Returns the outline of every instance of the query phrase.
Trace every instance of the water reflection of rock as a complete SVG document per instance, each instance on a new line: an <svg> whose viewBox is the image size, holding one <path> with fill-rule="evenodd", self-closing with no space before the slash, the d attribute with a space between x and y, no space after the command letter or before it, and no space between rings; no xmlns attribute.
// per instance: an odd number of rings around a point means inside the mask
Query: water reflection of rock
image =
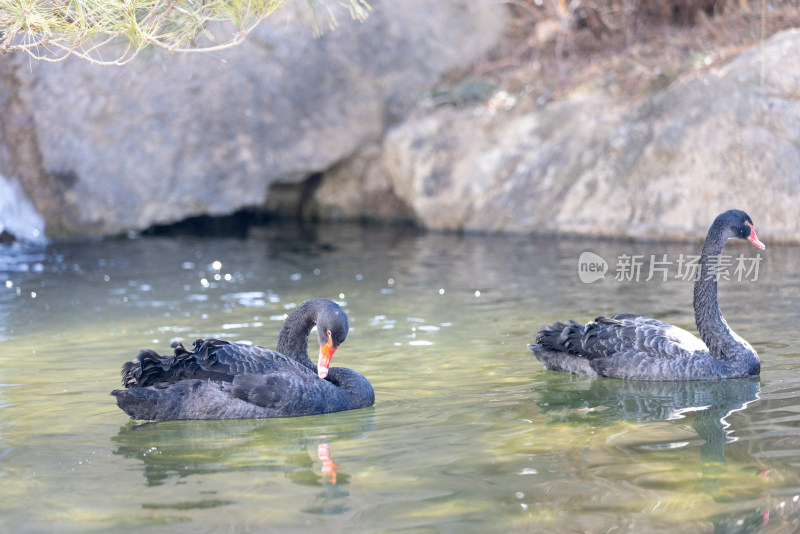
<svg viewBox="0 0 800 534"><path fill-rule="evenodd" d="M336 442L342 440L363 439L373 429L373 409L344 414L302 418L272 419L251 419L216 421L175 421L123 426L117 435L111 438L115 445L114 454L142 461L147 486L163 485L168 479L231 472L280 473L296 484L340 488L350 483L346 465L336 461Z"/></svg>

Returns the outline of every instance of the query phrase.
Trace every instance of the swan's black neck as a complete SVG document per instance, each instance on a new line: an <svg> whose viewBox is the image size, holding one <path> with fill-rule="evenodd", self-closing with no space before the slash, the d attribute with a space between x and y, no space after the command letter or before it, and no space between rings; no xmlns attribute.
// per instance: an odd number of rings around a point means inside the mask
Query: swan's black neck
<svg viewBox="0 0 800 534"><path fill-rule="evenodd" d="M309 335L317 320L317 311L314 299L305 302L296 308L285 320L278 336L277 351L316 371L316 366L310 359L307 351Z"/></svg>
<svg viewBox="0 0 800 534"><path fill-rule="evenodd" d="M701 338L708 348L711 355L722 360L732 359L740 355L742 351L753 350L748 346L743 346L747 343L732 331L723 317L719 306L718 295L718 276L720 272L720 265L721 253L725 243L730 236L726 234L725 228L716 220L709 231L701 253L699 273L695 283L693 301L696 324Z"/></svg>

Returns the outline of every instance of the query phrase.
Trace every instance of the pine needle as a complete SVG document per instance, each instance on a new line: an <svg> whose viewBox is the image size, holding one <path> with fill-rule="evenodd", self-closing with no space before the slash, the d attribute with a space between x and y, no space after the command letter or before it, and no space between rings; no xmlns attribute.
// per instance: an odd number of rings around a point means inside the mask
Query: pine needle
<svg viewBox="0 0 800 534"><path fill-rule="evenodd" d="M0 54L22 50L38 60L59 61L73 55L99 65L120 65L129 62L142 50L150 46L174 52L199 52L226 49L240 44L259 23L286 5L292 0L0 0ZM370 8L366 0L307 0L315 15L315 32L319 33L320 21L316 15L321 12L331 28L336 27L336 11L346 11L355 20L364 20ZM110 60L101 57L101 49L103 54L115 54Z"/></svg>

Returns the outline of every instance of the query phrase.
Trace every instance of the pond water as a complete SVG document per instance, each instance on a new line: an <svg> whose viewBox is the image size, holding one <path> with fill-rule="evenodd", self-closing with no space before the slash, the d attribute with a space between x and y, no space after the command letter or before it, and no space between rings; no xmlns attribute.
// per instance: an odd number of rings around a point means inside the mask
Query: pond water
<svg viewBox="0 0 800 534"><path fill-rule="evenodd" d="M5 245L0 252L0 532L296 532L317 531L396 532L796 532L800 518L800 338L797 328L800 291L800 248L770 245L768 229L759 229L768 247L749 278L721 283L721 305L729 324L759 351L764 367L760 379L699 383L648 383L579 378L543 370L527 348L541 324L572 318L581 321L625 311L651 315L694 331L691 283L677 278L680 254L697 254L698 243L643 243L554 238L464 236L420 233L401 228L263 226L252 228L246 238L156 237L39 246ZM135 426L108 395L119 383L119 368L143 347L166 352L171 341L213 336L274 347L284 315L305 299L317 296L340 300L350 317L351 331L333 364L355 368L371 380L377 396L374 408L317 416L271 420L175 421ZM578 258L588 250L608 261L606 277L590 284L579 281ZM641 279L615 280L624 257L639 254L646 260ZM670 272L645 282L650 255L668 254ZM725 252L754 258L759 250L731 243Z"/></svg>

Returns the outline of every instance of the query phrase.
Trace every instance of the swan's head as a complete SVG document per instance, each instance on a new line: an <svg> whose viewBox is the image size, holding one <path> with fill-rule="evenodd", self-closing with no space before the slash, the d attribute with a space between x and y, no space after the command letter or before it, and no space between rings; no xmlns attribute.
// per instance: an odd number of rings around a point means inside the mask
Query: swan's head
<svg viewBox="0 0 800 534"><path fill-rule="evenodd" d="M740 210L730 210L718 216L715 222L721 226L726 239L730 237L745 239L750 242L759 249L765 249L765 245L759 239L756 234L752 220L748 214Z"/></svg>
<svg viewBox="0 0 800 534"><path fill-rule="evenodd" d="M346 315L339 305L331 301L320 299L321 301L317 316L317 335L320 346L319 356L317 368L319 377L324 379L327 375L330 364L334 353L345 340L349 330L348 320Z"/></svg>

